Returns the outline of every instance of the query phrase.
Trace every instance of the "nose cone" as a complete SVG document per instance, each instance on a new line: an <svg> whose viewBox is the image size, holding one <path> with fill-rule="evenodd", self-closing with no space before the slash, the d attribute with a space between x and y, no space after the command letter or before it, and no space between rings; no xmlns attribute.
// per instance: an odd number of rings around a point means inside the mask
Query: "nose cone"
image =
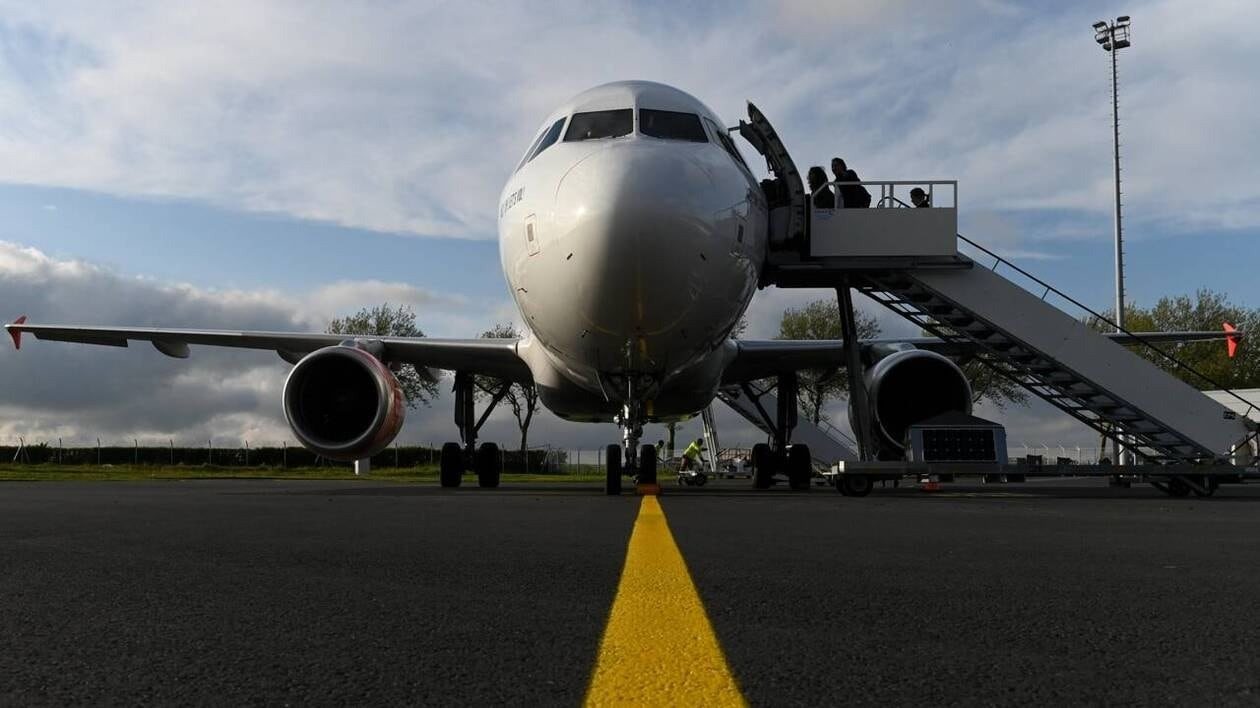
<svg viewBox="0 0 1260 708"><path fill-rule="evenodd" d="M571 306L588 331L631 347L630 357L649 357L661 338L704 336L694 325L687 331L703 292L708 270L719 256L713 221L723 206L704 160L695 145L634 140L604 148L580 161L561 180L556 195L557 223L561 228L561 250L573 254L577 286Z"/></svg>

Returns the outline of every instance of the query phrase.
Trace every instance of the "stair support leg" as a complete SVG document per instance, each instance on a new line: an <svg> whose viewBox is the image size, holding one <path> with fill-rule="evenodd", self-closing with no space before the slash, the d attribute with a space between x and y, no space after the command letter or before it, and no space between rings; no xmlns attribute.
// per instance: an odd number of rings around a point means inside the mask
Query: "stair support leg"
<svg viewBox="0 0 1260 708"><path fill-rule="evenodd" d="M844 284L836 290L846 362L846 370L855 427L854 433L858 444L858 455L862 461L874 459L874 451L871 439L870 411L860 350L858 344L859 338L850 285L846 277Z"/></svg>

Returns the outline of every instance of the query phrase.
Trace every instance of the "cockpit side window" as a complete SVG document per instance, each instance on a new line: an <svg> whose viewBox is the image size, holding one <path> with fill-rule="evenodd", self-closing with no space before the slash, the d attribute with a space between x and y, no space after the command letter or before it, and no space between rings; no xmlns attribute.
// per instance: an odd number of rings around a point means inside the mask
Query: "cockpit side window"
<svg viewBox="0 0 1260 708"><path fill-rule="evenodd" d="M713 133L715 138L730 155L735 161L746 169L749 169L745 161L727 132L708 118L704 118L705 122Z"/></svg>
<svg viewBox="0 0 1260 708"><path fill-rule="evenodd" d="M543 139L550 131L550 127L539 134L524 154L513 172L520 170L530 159Z"/></svg>
<svg viewBox="0 0 1260 708"><path fill-rule="evenodd" d="M618 109L612 110L577 113L573 115L564 137L566 142L619 137L627 135L633 131L633 118L632 109Z"/></svg>
<svg viewBox="0 0 1260 708"><path fill-rule="evenodd" d="M639 109L639 131L644 135L657 138L704 143L708 141L703 127L698 116L694 114L679 112L649 109Z"/></svg>
<svg viewBox="0 0 1260 708"><path fill-rule="evenodd" d="M565 122L566 118L561 118L554 123L546 132L542 137L537 146L529 155L525 162L531 161L536 157L557 141L559 138Z"/></svg>

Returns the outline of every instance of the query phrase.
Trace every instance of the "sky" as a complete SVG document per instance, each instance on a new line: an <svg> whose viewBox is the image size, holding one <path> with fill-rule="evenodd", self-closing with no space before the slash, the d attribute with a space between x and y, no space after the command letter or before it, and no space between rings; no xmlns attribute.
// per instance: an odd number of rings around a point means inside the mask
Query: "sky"
<svg viewBox="0 0 1260 708"><path fill-rule="evenodd" d="M1119 54L1127 291L1136 304L1212 287L1240 305L1259 306L1260 181L1254 116L1260 113L1260 4L1231 2L1021 3L986 0L948 3L862 2L306 3L0 2L0 317L28 315L33 322L321 331L331 318L386 301L413 307L428 336L471 337L499 322L519 322L500 272L494 221L499 190L548 112L571 95L603 82L634 78L665 82L697 95L733 126L751 99L766 113L801 167L842 156L866 179L957 179L961 231L1098 310L1113 304L1111 65L1089 26L1101 17L1133 16L1133 45ZM291 439L279 408L286 366L272 353L196 349L190 361L169 360L147 346L123 350L34 341L19 352L0 350L0 443L38 440L274 444ZM978 412L1005 421L1013 445L1097 445L1096 436L1045 405ZM543 414L530 435L538 443L593 449L615 439L612 427L569 424ZM760 291L749 310L750 337L773 337L782 311L827 293ZM410 414L400 442L440 442L455 437L448 396ZM719 410L724 443L752 443L757 436L741 421ZM513 445L514 422L502 411L488 422L485 437ZM889 336L915 333L904 322L866 302Z"/></svg>

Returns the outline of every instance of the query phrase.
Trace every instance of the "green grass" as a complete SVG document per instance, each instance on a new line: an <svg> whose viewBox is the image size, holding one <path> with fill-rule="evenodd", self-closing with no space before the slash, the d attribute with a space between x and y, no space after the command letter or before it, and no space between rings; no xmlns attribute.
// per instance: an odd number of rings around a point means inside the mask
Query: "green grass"
<svg viewBox="0 0 1260 708"><path fill-rule="evenodd" d="M38 465L0 464L0 481L126 481L151 480L243 479L330 480L367 480L409 482L437 482L438 472L436 464L405 468L374 468L367 477L356 477L350 467L319 467L285 468L259 467L91 465ZM584 469L578 474L528 474L506 473L502 476L503 483L589 483L602 481L603 476L596 471ZM464 484L475 483L475 475L466 475Z"/></svg>

